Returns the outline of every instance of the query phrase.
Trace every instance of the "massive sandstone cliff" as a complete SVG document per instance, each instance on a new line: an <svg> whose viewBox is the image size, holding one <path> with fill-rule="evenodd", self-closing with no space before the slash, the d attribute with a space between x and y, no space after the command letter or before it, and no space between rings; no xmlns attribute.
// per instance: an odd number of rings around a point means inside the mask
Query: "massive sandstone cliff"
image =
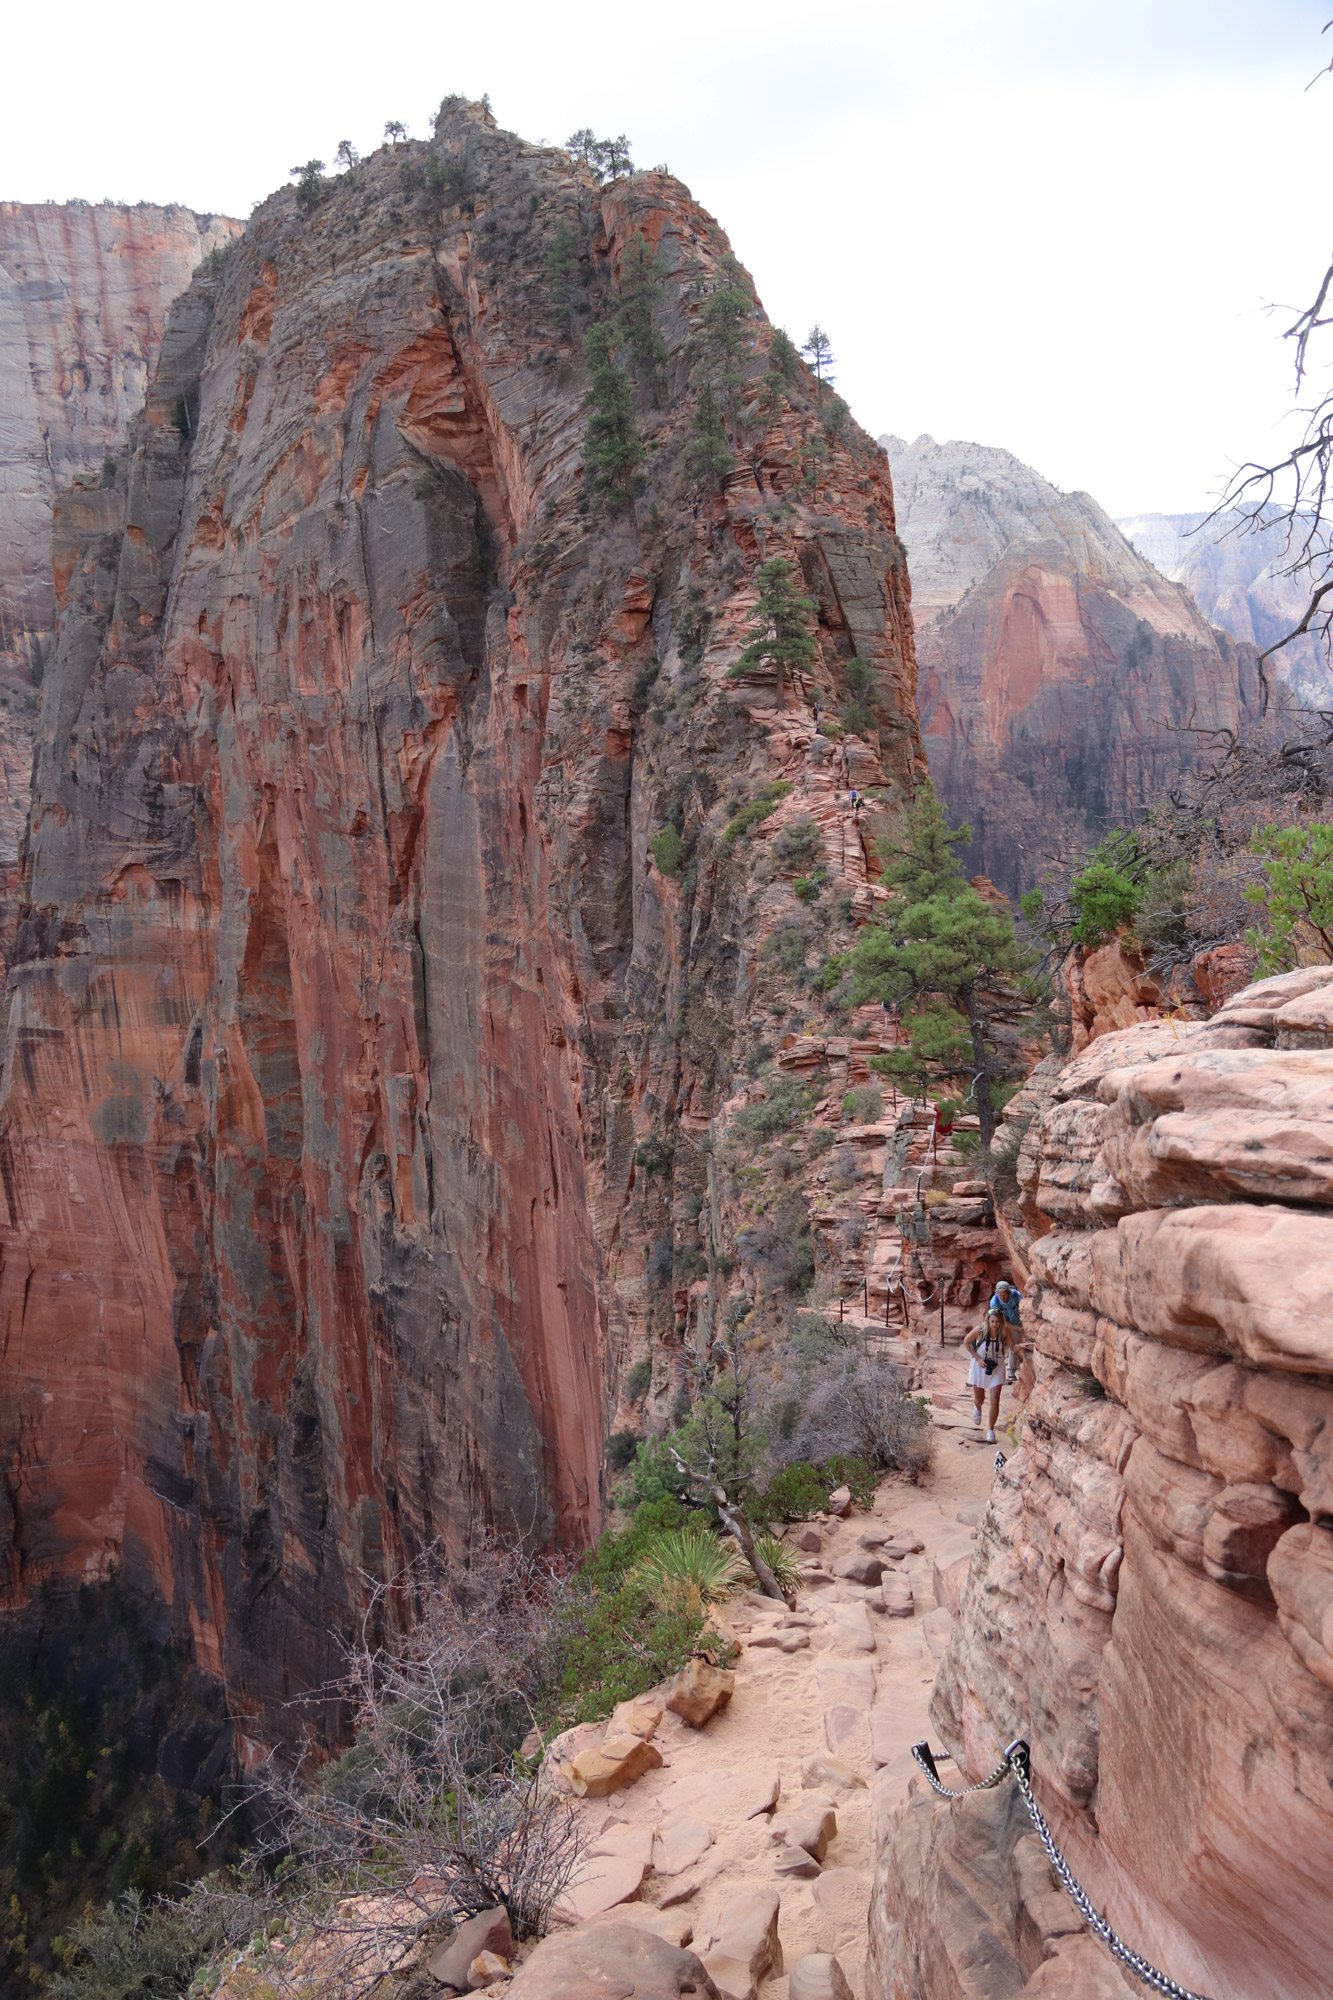
<svg viewBox="0 0 1333 2000"><path fill-rule="evenodd" d="M1141 557L1088 494L1064 494L1004 450L922 437L912 445L887 437L903 538L912 572L920 677L918 703L932 777L955 816L973 826L970 862L1012 895L1039 883L1051 858L1123 824L1217 749L1220 734L1259 714L1259 687L1252 649L1211 628L1187 593Z"/></svg>
<svg viewBox="0 0 1333 2000"><path fill-rule="evenodd" d="M1120 519L1116 523L1137 550L1170 579L1184 586L1208 619L1238 640L1262 650L1284 639L1300 623L1309 600L1309 589L1301 577L1284 573L1300 545L1291 543L1277 508L1268 509L1257 528L1251 528L1239 511L1226 510L1217 515L1147 513ZM1314 633L1304 633L1273 656L1266 669L1275 692L1285 684L1297 701L1310 706L1327 707L1333 692L1333 667L1324 644Z"/></svg>
<svg viewBox="0 0 1333 2000"><path fill-rule="evenodd" d="M1333 1863L1333 1367L1327 1296L1333 1264L1333 967L1305 969L1240 991L1207 1023L1150 1022L1103 1036L1011 1107L1025 1124L1015 1249L1032 1274L1029 1325L1040 1358L1019 1444L998 1476L935 1691L932 1716L961 1773L981 1777L1015 1736L1031 1741L1038 1795L1075 1870L1127 1940L1178 1981L1224 2000L1316 2000L1327 1991L1327 1898ZM883 1853L874 1942L880 2000L960 2000L963 1995L1111 1996L1131 1989L1058 1891L1012 1784L951 1806L920 1795L900 1812Z"/></svg>
<svg viewBox="0 0 1333 2000"><path fill-rule="evenodd" d="M199 261L239 236L242 224L173 206L72 203L35 205L0 201L0 661L29 670L49 654L54 615L50 544L54 497L74 476L95 471L141 406L160 348L167 308L187 286Z"/></svg>
<svg viewBox="0 0 1333 2000"><path fill-rule="evenodd" d="M169 318L160 364L113 478L76 480L55 521L59 646L43 690L24 918L11 979L0 1122L4 1593L18 1605L46 1579L122 1574L158 1597L257 1741L280 1729L282 1700L321 1681L365 1584L437 1538L457 1548L481 1527L576 1543L598 1520L601 1441L627 1358L648 1358L663 1410L678 1386L682 1333L709 1340L726 1270L709 1146L756 989L760 907L723 825L756 785L783 774L824 811L832 867L868 889L861 828L835 810L839 783L909 794L921 766L906 581L883 454L852 426L830 441L817 499L803 481L801 448L819 413L805 384L759 413L768 326L758 306L732 361L734 469L719 489L690 483L680 463L706 357L700 318L718 281L738 282L720 229L667 175L641 174L600 191L562 155L500 134L484 109L450 103L435 136L449 199L422 190L425 147L386 149L301 212L289 191L263 206L220 271L203 270ZM581 470L587 379L573 331L613 306L620 260L637 231L659 255L666 384L660 411L643 399L647 486L631 509L590 510ZM817 739L795 688L725 677L742 641L758 559L782 552L799 562L818 605L823 684L842 699L853 653L871 669L879 744ZM694 1280L659 1299L644 1275L650 1244L675 1241ZM542 272L560 224L577 249L580 283L551 295ZM685 864L662 874L648 840L670 820L683 836Z"/></svg>

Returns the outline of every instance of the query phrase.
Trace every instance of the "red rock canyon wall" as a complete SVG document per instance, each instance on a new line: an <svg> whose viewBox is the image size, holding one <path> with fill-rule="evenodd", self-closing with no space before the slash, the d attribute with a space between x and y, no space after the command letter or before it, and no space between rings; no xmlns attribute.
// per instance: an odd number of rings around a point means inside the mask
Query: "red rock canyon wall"
<svg viewBox="0 0 1333 2000"><path fill-rule="evenodd" d="M1176 1980L1223 2000L1315 2000L1327 1990L1326 1908L1333 1856L1333 1347L1327 1306L1333 1267L1333 969L1320 966L1243 989L1208 1023L1155 1022L1102 1035L1060 1073L1024 1139L1020 1171L1038 1372L1019 1443L997 1479L934 1694L933 1720L963 1773L983 1776L1014 1736L1032 1742L1037 1793L1075 1870L1125 1938ZM900 1812L884 1848L875 1936L878 1996L932 2000L975 1993L1084 1997L1132 1990L1056 1888L1012 1786L951 1806L920 1794Z"/></svg>
<svg viewBox="0 0 1333 2000"><path fill-rule="evenodd" d="M4 1594L18 1605L47 1577L99 1577L113 1564L164 1599L255 1741L271 1740L283 1699L322 1680L364 1585L436 1539L460 1548L480 1525L575 1544L597 1524L601 1433L643 1304L646 1245L678 1205L706 1197L710 1120L731 1089L728 1047L754 983L743 871L720 836L736 787L772 774L773 686L728 684L762 554L791 553L817 599L828 673L855 651L874 668L882 727L858 774L906 797L920 768L907 588L883 454L852 426L832 445L819 499L798 487L798 410L740 428L735 473L712 495L680 475L701 309L728 246L719 228L669 177L643 174L599 193L560 154L520 144L476 106L444 117L437 143L466 172L471 195L440 210L403 182L426 149L387 149L330 189L307 220L288 191L261 208L220 274L201 273L169 318L159 367L114 482L76 481L56 513L59 650L43 691L24 916L11 983L0 1124ZM641 229L660 254L669 395L645 423L648 489L631 511L588 513L580 466L588 376L542 273L557 222L578 241L586 297L603 301L630 236ZM674 808L696 855L686 877L668 880L649 862L648 841ZM752 414L767 332L761 313L742 345L743 400ZM649 1142L670 1169L650 1176L635 1158Z"/></svg>

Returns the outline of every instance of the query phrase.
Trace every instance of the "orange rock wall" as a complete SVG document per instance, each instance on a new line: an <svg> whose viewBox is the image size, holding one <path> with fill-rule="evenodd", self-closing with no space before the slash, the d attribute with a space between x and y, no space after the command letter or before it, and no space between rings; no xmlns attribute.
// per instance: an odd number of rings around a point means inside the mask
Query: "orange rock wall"
<svg viewBox="0 0 1333 2000"><path fill-rule="evenodd" d="M1041 884L1051 861L1101 839L1210 758L1216 740L1259 715L1260 688L1253 649L1212 628L1182 586L1169 581L1133 548L1089 494L1065 494L1002 449L922 438L912 445L886 438L899 494L899 519L913 575L920 667L919 709L933 780L954 815L974 830L969 859L1012 896Z"/></svg>
<svg viewBox="0 0 1333 2000"><path fill-rule="evenodd" d="M0 202L0 664L28 670L50 653L54 613L50 542L54 497L74 476L95 471L140 407L159 353L166 313L202 258L239 236L241 224L181 208L107 203L27 204Z"/></svg>
<svg viewBox="0 0 1333 2000"><path fill-rule="evenodd" d="M471 198L442 212L405 190L401 167L425 152L387 149L330 189L307 220L287 191L261 209L220 275L199 277L170 317L158 373L113 483L76 482L57 512L60 649L43 691L25 913L15 952L0 1116L3 1549L11 1604L49 1578L124 1574L163 1597L257 1745L285 1726L279 1704L323 1679L366 1585L436 1539L461 1550L484 1523L537 1542L577 1544L598 1524L600 1444L661 1207L706 1188L710 1118L729 1093L728 1036L749 1001L744 890L720 835L736 773L766 774L773 687L728 685L761 554L789 550L816 595L829 674L853 649L873 665L883 726L865 773L907 797L920 769L907 590L883 454L851 426L831 445L819 494L797 488L798 409L751 430L723 492L689 487L677 468L692 409L697 319L727 241L676 181L646 174L600 194L559 154L520 145L475 107L445 116L438 142L467 172ZM650 438L649 489L631 511L588 512L580 467L587 375L542 274L557 221L577 232L588 299L603 302L632 231L659 245L670 394L641 417ZM674 803L697 856L687 880L662 878L647 848ZM762 313L743 350L751 400L764 365ZM635 1165L647 1140L673 1159L665 1179Z"/></svg>
<svg viewBox="0 0 1333 2000"><path fill-rule="evenodd" d="M1031 1742L1037 1793L1076 1872L1126 1940L1177 1981L1223 2000L1315 2000L1327 1989L1326 1898L1333 1867L1333 1809L1328 1782L1333 1734L1333 1351L1327 1304L1333 1257L1330 1109L1333 1105L1333 970L1321 966L1243 989L1207 1024L1159 1021L1101 1035L1051 1083L1020 1165L1021 1200L1033 1232L1028 1322L1040 1359L1020 1439L997 1478L934 1695L932 1718L968 1778L988 1773L1013 1737ZM903 1810L883 1858L876 1951L879 2000L960 1994L981 1927L989 1939L991 1990L1068 1997L1120 1990L1106 1954L1091 1968L1059 1941L1072 1919L1009 1791L990 1803L944 1807L921 1795Z"/></svg>

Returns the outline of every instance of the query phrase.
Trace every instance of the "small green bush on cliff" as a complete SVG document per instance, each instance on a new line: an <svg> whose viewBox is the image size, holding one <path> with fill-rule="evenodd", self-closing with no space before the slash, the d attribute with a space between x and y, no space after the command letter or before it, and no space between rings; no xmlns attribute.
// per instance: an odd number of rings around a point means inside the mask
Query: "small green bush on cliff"
<svg viewBox="0 0 1333 2000"><path fill-rule="evenodd" d="M1305 956L1320 960L1333 959L1333 825L1307 824L1288 828L1265 827L1255 835L1251 851L1262 858L1266 881L1244 890L1245 899L1265 909L1268 931L1250 931L1246 942L1259 951L1258 972L1271 973L1293 969Z"/></svg>
<svg viewBox="0 0 1333 2000"><path fill-rule="evenodd" d="M794 788L790 781L778 780L764 785L752 800L738 810L725 827L723 837L726 842L733 843L769 817L776 809L778 805Z"/></svg>

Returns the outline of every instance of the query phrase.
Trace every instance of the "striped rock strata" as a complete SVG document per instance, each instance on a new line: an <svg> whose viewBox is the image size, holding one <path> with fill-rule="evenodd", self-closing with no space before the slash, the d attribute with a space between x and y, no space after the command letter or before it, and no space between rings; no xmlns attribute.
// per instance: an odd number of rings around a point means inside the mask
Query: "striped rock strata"
<svg viewBox="0 0 1333 2000"><path fill-rule="evenodd" d="M985 1774L1014 1736L1031 1741L1038 1794L1076 1871L1128 1941L1177 1980L1223 2000L1313 2000L1327 1988L1326 1901L1333 1856L1333 1320L1333 969L1323 965L1248 987L1206 1024L1153 1023L1102 1036L1060 1073L1023 1146L1022 1182L1039 1377L1019 1443L997 1479L934 1694L933 1721L969 1779ZM952 1808L919 1796L902 1811L881 1856L873 1990L882 2000L971 1995L981 1954L992 1994L1119 1992L1112 1963L1068 1921L1050 1931L1052 1880L1011 1787Z"/></svg>

